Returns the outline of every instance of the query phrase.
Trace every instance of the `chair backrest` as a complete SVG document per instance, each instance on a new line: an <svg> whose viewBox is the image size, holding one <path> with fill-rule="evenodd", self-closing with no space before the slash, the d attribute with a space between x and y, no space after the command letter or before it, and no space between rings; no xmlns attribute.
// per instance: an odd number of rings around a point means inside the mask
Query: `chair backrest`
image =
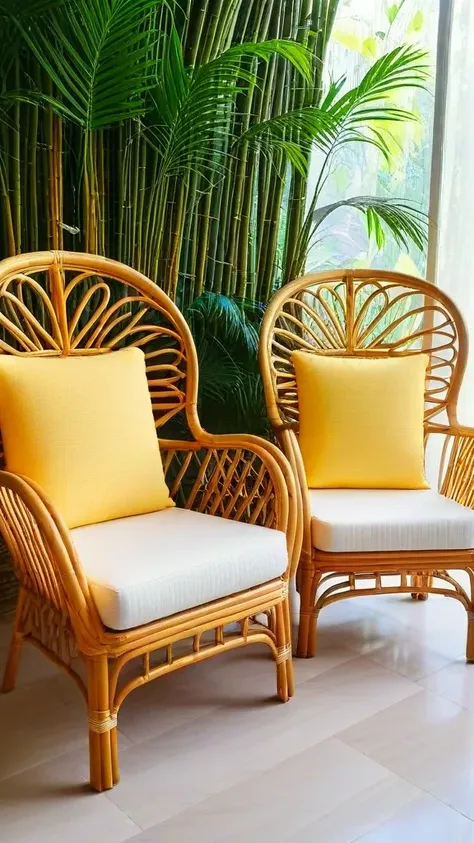
<svg viewBox="0 0 474 843"><path fill-rule="evenodd" d="M99 256L69 252L48 251L21 255L0 262L0 352L18 355L56 356L102 354L127 346L139 346L145 353L149 387L157 429L161 430L174 417L182 413L191 431L197 429L196 403L197 399L197 359L193 340L186 322L179 310L162 290L142 274L120 263Z"/></svg>
<svg viewBox="0 0 474 843"><path fill-rule="evenodd" d="M425 395L425 423L427 427L456 423L456 406L467 357L468 346L466 328L460 313L449 297L432 284L404 274L377 270L340 270L309 275L289 283L278 292L269 304L262 327L260 346L260 361L269 416L275 432L291 429L298 433L299 412L295 376L291 356L294 350L304 350L318 354L361 357L376 357L428 353L430 358L427 373Z"/></svg>
<svg viewBox="0 0 474 843"><path fill-rule="evenodd" d="M201 431L197 416L197 358L193 340L182 314L162 290L140 273L115 261L89 254L50 251L19 255L0 262L0 353L29 356L64 356L102 354L127 346L139 346L145 354L149 388L158 435L166 435L166 426L181 416L192 439ZM23 613L27 631L35 624L34 635L53 652L63 640L71 619L83 647L93 647L102 627L89 593L89 588L67 530L34 483L1 471L0 512L1 532L10 552L17 575L24 587L21 598L25 606ZM30 611L39 595L41 611Z"/></svg>

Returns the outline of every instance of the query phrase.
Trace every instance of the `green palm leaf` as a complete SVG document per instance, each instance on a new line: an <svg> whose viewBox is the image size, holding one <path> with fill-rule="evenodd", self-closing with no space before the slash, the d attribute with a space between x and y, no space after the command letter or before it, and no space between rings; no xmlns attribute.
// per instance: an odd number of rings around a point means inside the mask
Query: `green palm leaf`
<svg viewBox="0 0 474 843"><path fill-rule="evenodd" d="M345 77L330 87L320 106L321 110L331 118L337 128L332 144L327 148L330 153L343 144L361 141L375 145L384 156L388 158L388 151L384 133L390 129L390 124L415 120L412 112L398 106L390 99L394 93L405 88L425 88L431 74L426 51L410 46L402 46L393 50L376 61L357 86L338 96L345 83Z"/></svg>
<svg viewBox="0 0 474 843"><path fill-rule="evenodd" d="M245 142L266 154L273 149L280 149L299 173L306 177L309 164L309 154L314 147L324 151L333 143L336 137L337 124L332 116L315 107L310 107L287 112L254 125L240 137L238 143Z"/></svg>
<svg viewBox="0 0 474 843"><path fill-rule="evenodd" d="M70 0L63 8L53 9L47 16L26 25L21 19L17 20L23 36L39 62L49 75L59 94L57 98L40 93L30 92L24 97L49 103L61 115L89 131L114 124L126 118L142 115L145 108L145 93L153 86L156 76L155 49L160 36L155 11L160 4L159 0Z"/></svg>
<svg viewBox="0 0 474 843"><path fill-rule="evenodd" d="M312 231L314 235L327 217L341 207L349 207L357 209L365 215L369 237L374 236L379 250L385 245L386 232L390 233L398 245L408 250L411 242L415 244L419 249L423 249L427 242L427 218L425 214L404 200L366 196L360 196L342 200L317 209L312 216L313 227Z"/></svg>
<svg viewBox="0 0 474 843"><path fill-rule="evenodd" d="M250 432L269 436L269 427L257 358L259 329L263 314L263 308L255 302L234 300L220 294L206 293L197 298L184 312L195 339L200 371L199 404L200 417L205 427L215 433Z"/></svg>
<svg viewBox="0 0 474 843"><path fill-rule="evenodd" d="M158 149L162 157L161 175L175 176L191 169L210 179L223 175L227 160L222 150L227 150L231 125L230 120L238 93L257 84L256 60L267 62L277 54L288 61L308 80L312 61L305 46L286 40L273 40L257 43L246 43L234 46L204 65L189 69L185 67L181 43L177 33L173 31L165 48L157 85L148 93L152 106L145 119L151 143Z"/></svg>
<svg viewBox="0 0 474 843"><path fill-rule="evenodd" d="M345 143L363 142L377 147L388 161L390 155L385 133L390 130L390 124L415 120L413 113L396 105L387 99L396 91L405 87L416 88L424 87L429 76L426 52L412 47L399 47L375 62L358 85L345 93L340 94L346 82L346 76L330 83L328 90L320 106L312 106L288 112L253 126L240 139L255 145L265 151L276 147L282 150L289 161L303 176L307 176L309 154L314 147L330 155Z"/></svg>

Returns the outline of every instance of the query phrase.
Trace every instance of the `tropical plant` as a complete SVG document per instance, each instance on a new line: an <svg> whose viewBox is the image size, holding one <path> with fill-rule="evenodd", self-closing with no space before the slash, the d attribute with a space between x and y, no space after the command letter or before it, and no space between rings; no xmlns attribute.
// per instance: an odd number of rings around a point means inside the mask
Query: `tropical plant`
<svg viewBox="0 0 474 843"><path fill-rule="evenodd" d="M235 426L264 430L263 405L255 357L256 337L262 306L279 285L303 270L307 252L325 219L340 205L320 206L321 191L343 145L361 143L375 148L387 159L394 154L389 141L391 127L414 117L398 105L394 96L401 88L424 85L428 74L425 54L413 48L400 48L377 60L356 88L348 89L344 79L323 87L323 61L339 0L286 0L280 4L249 0L0 0L0 24L8 35L0 60L0 253L61 247L105 253L138 267L162 286L187 313L197 338L203 372L202 397L212 428L217 414L228 408ZM386 231L402 243L412 241L422 248L425 234L421 212L401 201L361 196L344 201L366 215L368 230L381 246ZM325 158L314 194L307 200L308 164L315 147Z"/></svg>
<svg viewBox="0 0 474 843"><path fill-rule="evenodd" d="M259 1L224 0L170 4L160 0L5 0L0 4L2 32L8 30L7 48L3 54L0 99L3 115L0 144L3 254L50 246L100 251L139 266L185 304L210 287L232 294L249 292L248 277L255 277L257 241L249 238L250 216L257 197L266 203L266 216L279 230L280 204L277 195L271 212L269 192L275 179L272 155L259 162L243 144L236 150L235 141L256 119L288 111L291 89L309 90L313 63L308 43L309 28L324 7L329 14L331 3L322 3L303 19L295 2L283 17L280 10L264 9ZM283 182L280 175L275 181L281 193ZM257 191L257 174L264 189Z"/></svg>
<svg viewBox="0 0 474 843"><path fill-rule="evenodd" d="M220 294L205 292L184 312L195 339L200 366L199 404L201 419L205 427L219 433L242 432L248 431L268 437L270 432L257 358L259 331L265 308L250 302L234 300Z"/></svg>

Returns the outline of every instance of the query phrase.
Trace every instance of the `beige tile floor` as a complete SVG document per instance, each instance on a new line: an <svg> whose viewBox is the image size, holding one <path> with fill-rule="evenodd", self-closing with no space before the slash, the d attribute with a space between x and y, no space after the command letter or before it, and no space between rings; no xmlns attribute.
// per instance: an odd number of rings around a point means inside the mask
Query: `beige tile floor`
<svg viewBox="0 0 474 843"><path fill-rule="evenodd" d="M474 843L474 667L463 663L465 617L458 603L434 596L426 603L386 596L332 605L321 614L320 656L310 661L295 660L297 693L286 707L274 701L274 667L263 649L238 652L169 676L137 691L127 701L119 717L122 783L106 794L91 794L87 789L86 729L82 703L73 685L33 650L25 649L17 691L0 698L0 840L9 843L236 843L248 839L272 843ZM6 622L0 623L0 668L5 658L9 629Z"/></svg>

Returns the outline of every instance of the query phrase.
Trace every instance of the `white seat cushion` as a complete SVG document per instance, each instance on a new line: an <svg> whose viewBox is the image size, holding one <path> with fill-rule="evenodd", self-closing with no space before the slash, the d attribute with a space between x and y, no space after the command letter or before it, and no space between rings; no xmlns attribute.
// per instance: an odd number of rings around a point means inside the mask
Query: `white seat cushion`
<svg viewBox="0 0 474 843"><path fill-rule="evenodd" d="M177 508L80 527L71 531L72 538L89 583L99 614L105 626L117 630L130 629L253 587L279 577L287 568L287 552L285 535L278 531Z"/></svg>
<svg viewBox="0 0 474 843"><path fill-rule="evenodd" d="M331 490L310 490L312 518L312 538L314 547L327 552L365 552L463 549L474 548L474 512L430 490L356 490L335 489Z"/></svg>

